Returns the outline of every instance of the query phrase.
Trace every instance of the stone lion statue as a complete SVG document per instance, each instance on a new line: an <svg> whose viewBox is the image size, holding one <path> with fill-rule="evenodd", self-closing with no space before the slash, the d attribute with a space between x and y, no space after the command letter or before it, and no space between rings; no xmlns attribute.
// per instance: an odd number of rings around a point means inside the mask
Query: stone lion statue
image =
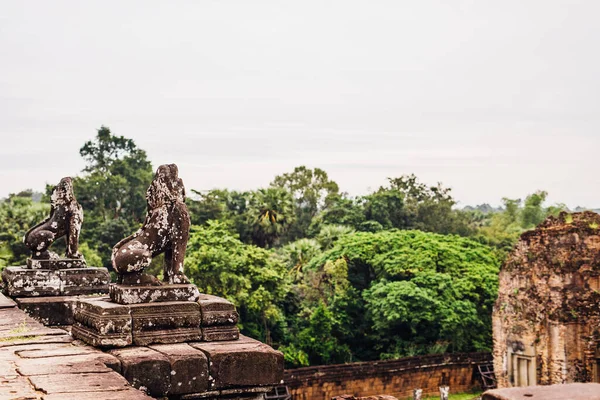
<svg viewBox="0 0 600 400"><path fill-rule="evenodd" d="M51 208L49 217L48 217L28 231L24 237L24 243L32 252L32 259L57 259L60 257L55 253L48 250L49 246L58 239L66 235L66 258L80 259L84 258L78 251L79 237L83 220L83 209L74 196L72 181L71 177L64 177L60 182L53 190L51 197Z"/></svg>
<svg viewBox="0 0 600 400"><path fill-rule="evenodd" d="M148 211L143 226L134 234L122 240L114 246L112 254L112 265L119 275L119 283L126 285L161 285L160 280L149 274L143 273L144 269L150 265L152 258L164 252L165 257L164 270L164 282L171 284L182 284L190 282L183 272L184 260L189 233L190 219L185 200L185 189L182 181L178 176L178 167L174 164L167 164L159 167L153 180L146 193Z"/></svg>

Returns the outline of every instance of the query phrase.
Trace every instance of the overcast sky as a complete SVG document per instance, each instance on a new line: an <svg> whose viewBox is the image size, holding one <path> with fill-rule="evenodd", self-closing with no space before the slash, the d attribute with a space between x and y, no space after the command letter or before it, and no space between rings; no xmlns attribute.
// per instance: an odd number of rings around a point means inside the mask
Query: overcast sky
<svg viewBox="0 0 600 400"><path fill-rule="evenodd" d="M41 191L46 183L57 183L61 177L79 174L84 165L77 150L104 124L116 134L129 137L146 150L155 167L162 163L176 163L187 187L202 190L214 188L251 189L268 185L274 176L300 165L323 168L351 195L363 194L384 184L387 178L414 172L425 183L449 185L460 204L499 203L502 197L522 197L540 188L549 191L551 202L600 207L600 54L600 1L507 0L277 1L164 1L17 1L0 0L0 197L29 187Z"/></svg>

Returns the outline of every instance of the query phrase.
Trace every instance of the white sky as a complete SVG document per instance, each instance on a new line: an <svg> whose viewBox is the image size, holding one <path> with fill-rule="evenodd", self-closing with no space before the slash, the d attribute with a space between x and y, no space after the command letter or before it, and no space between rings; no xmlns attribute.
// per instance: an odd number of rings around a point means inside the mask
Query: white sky
<svg viewBox="0 0 600 400"><path fill-rule="evenodd" d="M360 195L385 183L386 178L413 172L428 184L440 181L451 187L460 204L499 203L502 197L521 197L540 188L549 191L551 202L600 207L600 177L597 166L600 149L600 39L600 2L539 0L499 1L398 0L386 1L252 1L202 0L180 1L0 1L0 197L27 188L42 190L45 183L56 183L62 176L77 175L84 166L77 150L104 124L116 134L130 137L147 152L154 166L175 161L188 188L203 190L219 187L250 189L267 185L275 176L301 165L323 168L347 192Z"/></svg>

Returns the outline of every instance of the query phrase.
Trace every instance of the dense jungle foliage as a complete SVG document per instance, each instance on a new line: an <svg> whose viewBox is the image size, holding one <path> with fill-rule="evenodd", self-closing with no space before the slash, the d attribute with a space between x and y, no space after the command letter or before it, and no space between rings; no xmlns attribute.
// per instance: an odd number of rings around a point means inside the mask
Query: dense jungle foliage
<svg viewBox="0 0 600 400"><path fill-rule="evenodd" d="M188 190L187 202L193 224L185 262L187 274L202 291L231 299L240 310L242 333L263 340L284 352L287 367L382 359L432 353L491 350L491 311L497 292L499 266L522 232L540 223L548 214L555 214L565 206L543 207L547 194L539 190L523 200L503 199L504 206L496 210L487 205L459 210L447 187L424 185L413 174L388 179L388 184L365 196L352 197L343 192L324 170L301 166L275 177L269 187L243 192L223 188L206 191ZM113 135L107 127L101 127L94 138L84 144L79 152L88 165L74 180L75 193L85 212L80 248L89 264L110 267L111 246L140 227L146 213L145 192L153 176L153 168L144 151L128 138ZM21 240L28 228L48 215L50 186L41 197L29 189L0 201L0 267L23 264L27 255ZM154 273L161 274L161 257L150 266Z"/></svg>

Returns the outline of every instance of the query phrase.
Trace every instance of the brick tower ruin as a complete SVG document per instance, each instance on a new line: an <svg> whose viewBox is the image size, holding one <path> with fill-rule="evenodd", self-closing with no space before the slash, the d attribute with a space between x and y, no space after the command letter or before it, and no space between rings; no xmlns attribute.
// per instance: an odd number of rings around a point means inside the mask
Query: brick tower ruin
<svg viewBox="0 0 600 400"><path fill-rule="evenodd" d="M534 230L524 233L513 251L508 257L501 269L499 279L499 293L493 313L494 365L499 387L538 385L577 382L600 382L600 215L592 212L568 214L563 212L557 217L549 217Z"/></svg>

